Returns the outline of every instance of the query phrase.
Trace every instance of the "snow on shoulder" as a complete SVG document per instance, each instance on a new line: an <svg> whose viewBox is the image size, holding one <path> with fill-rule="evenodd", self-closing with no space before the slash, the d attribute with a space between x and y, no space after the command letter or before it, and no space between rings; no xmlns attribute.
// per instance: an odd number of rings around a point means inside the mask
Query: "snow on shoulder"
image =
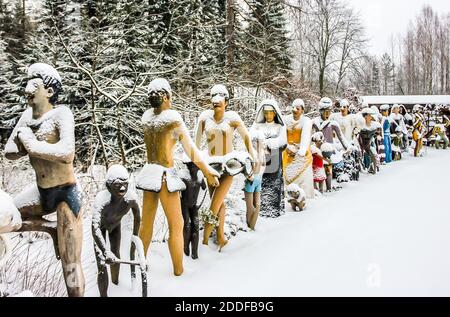
<svg viewBox="0 0 450 317"><path fill-rule="evenodd" d="M142 120L142 124L146 127L153 130L158 131L163 129L169 125L177 123L183 127L185 127L184 122L180 114L176 111L171 109L162 111L161 113L156 115L154 112L154 109L148 109L143 115Z"/></svg>

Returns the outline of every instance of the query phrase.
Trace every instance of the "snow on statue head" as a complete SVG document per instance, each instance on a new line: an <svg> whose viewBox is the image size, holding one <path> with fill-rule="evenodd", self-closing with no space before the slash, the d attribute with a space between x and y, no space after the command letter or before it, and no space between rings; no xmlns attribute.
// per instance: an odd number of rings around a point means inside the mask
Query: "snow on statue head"
<svg viewBox="0 0 450 317"><path fill-rule="evenodd" d="M62 89L62 80L60 75L56 69L50 65L43 63L35 63L28 67L27 73L28 81L25 91L28 94L34 94L41 83L42 83L45 89L51 89L53 93L49 100L50 104L55 104L58 98L59 93Z"/></svg>
<svg viewBox="0 0 450 317"><path fill-rule="evenodd" d="M415 113L422 111L422 106L420 104L416 104L415 106L414 104L413 111Z"/></svg>
<svg viewBox="0 0 450 317"><path fill-rule="evenodd" d="M305 106L305 102L301 99L297 99L293 101L292 108L302 108L304 111Z"/></svg>
<svg viewBox="0 0 450 317"><path fill-rule="evenodd" d="M343 99L341 100L340 100L339 104L341 109L346 108L348 108L350 105L348 100L347 99Z"/></svg>
<svg viewBox="0 0 450 317"><path fill-rule="evenodd" d="M333 103L331 99L326 97L325 97L321 99L318 106L319 111L323 112L321 111L331 110Z"/></svg>
<svg viewBox="0 0 450 317"><path fill-rule="evenodd" d="M129 174L127 170L121 165L112 165L108 170L106 176L106 184L107 188L111 194L116 197L121 197L125 196L128 190L129 178Z"/></svg>
<svg viewBox="0 0 450 317"><path fill-rule="evenodd" d="M229 93L227 89L224 85L220 84L213 86L210 93L211 95L211 99L212 103L219 103L222 101L228 101L229 99Z"/></svg>
<svg viewBox="0 0 450 317"><path fill-rule="evenodd" d="M149 84L148 89L148 95L150 104L152 108L159 108L164 102L164 98L172 99L172 91L171 87L169 83L166 79L162 78L156 78Z"/></svg>

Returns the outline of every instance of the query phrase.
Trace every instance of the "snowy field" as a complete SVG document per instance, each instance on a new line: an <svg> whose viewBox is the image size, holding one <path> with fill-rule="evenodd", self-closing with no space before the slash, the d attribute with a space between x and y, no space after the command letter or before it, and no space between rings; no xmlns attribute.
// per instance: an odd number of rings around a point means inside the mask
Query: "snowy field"
<svg viewBox="0 0 450 317"><path fill-rule="evenodd" d="M450 151L437 151L429 148L425 157L417 159L408 156L402 161L384 167L377 176L364 175L359 183L350 183L341 191L310 202L307 211L297 214L291 212L279 219L261 219L256 232L239 233L220 254L213 245L200 247L200 259L196 261L185 257L185 274L181 277L173 277L167 244L152 244L149 260L150 265L149 296L226 296L274 296L450 296L450 210L449 205ZM110 296L138 296L139 288L130 293L129 275L126 269L121 274L121 286L110 288ZM91 287L87 295L98 296L95 287Z"/></svg>

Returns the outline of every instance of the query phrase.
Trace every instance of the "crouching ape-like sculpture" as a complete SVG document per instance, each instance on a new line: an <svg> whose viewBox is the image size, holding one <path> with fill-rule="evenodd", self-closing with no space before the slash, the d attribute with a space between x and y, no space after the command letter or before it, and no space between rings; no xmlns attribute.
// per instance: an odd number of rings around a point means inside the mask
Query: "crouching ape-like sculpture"
<svg viewBox="0 0 450 317"><path fill-rule="evenodd" d="M98 286L101 297L107 297L108 286L109 282L107 267L109 263L111 270L111 280L117 286L119 282L120 262L121 224L122 218L132 209L134 219L133 230L133 236L137 236L139 232L141 218L136 194L128 189L129 181L129 175L126 169L120 165L114 165L109 168L106 177L106 184L107 190L101 191L96 197L92 222L92 231L94 239L94 246L98 269ZM135 245L132 244L130 252L130 259L132 262L135 258ZM110 243L111 251L107 250L106 243L106 233L107 231ZM133 279L135 276L135 267L131 265L131 273Z"/></svg>
<svg viewBox="0 0 450 317"><path fill-rule="evenodd" d="M298 212L302 212L304 209L306 205L306 195L304 190L300 188L301 187L294 183L290 184L287 188L288 203L290 203L293 210L293 211Z"/></svg>
<svg viewBox="0 0 450 317"><path fill-rule="evenodd" d="M83 216L80 191L77 186L73 165L75 151L74 128L74 119L71 111L66 107L62 106L54 108L59 93L62 87L60 74L51 66L40 62L29 67L28 72L28 81L25 91L30 106L22 115L11 135L5 148L5 155L7 159L15 160L28 155L32 166L35 171L37 186L33 184L27 188L15 198L14 202L21 214L23 221L20 231L40 231L49 233L53 239L57 258L61 260L68 295L72 297L84 295L85 284L81 263L81 254L83 238L82 222ZM41 217L55 212L57 213L57 225L46 220Z"/></svg>
<svg viewBox="0 0 450 317"><path fill-rule="evenodd" d="M199 231L199 210L201 206L197 204L200 191L199 189L206 190L207 186L199 167L189 160L185 159L185 164L189 173L188 177L182 177L183 182L185 183L186 189L181 192L181 204L184 221L183 235L184 237L184 252L188 257L192 251L192 259L198 259Z"/></svg>

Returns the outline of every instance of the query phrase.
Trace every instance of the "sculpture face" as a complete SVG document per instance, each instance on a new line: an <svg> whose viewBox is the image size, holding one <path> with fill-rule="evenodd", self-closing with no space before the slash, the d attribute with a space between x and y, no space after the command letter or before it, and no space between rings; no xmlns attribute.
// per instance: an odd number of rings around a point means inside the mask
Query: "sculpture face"
<svg viewBox="0 0 450 317"><path fill-rule="evenodd" d="M271 110L265 110L264 112L264 116L267 123L271 123L274 122L276 114L275 115L275 111Z"/></svg>
<svg viewBox="0 0 450 317"><path fill-rule="evenodd" d="M216 111L225 111L227 103L228 102L224 99L226 98L213 98L212 101L213 110Z"/></svg>
<svg viewBox="0 0 450 317"><path fill-rule="evenodd" d="M343 116L347 116L349 112L349 110L347 106L341 108L341 113Z"/></svg>
<svg viewBox="0 0 450 317"><path fill-rule="evenodd" d="M382 112L381 112L384 117L387 117L388 115L388 110L382 110Z"/></svg>
<svg viewBox="0 0 450 317"><path fill-rule="evenodd" d="M293 107L292 112L295 117L299 117L299 116L303 115L304 110L303 107L299 106L297 107Z"/></svg>
<svg viewBox="0 0 450 317"><path fill-rule="evenodd" d="M25 93L27 97L29 106L40 105L45 103L48 102L48 101L52 94L51 92L51 88L47 89L44 87L44 83L42 79L38 78L34 78L29 80L25 89Z"/></svg>
<svg viewBox="0 0 450 317"><path fill-rule="evenodd" d="M289 191L288 194L289 196L295 199L298 199L300 195L300 193L295 191Z"/></svg>
<svg viewBox="0 0 450 317"><path fill-rule="evenodd" d="M150 105L152 108L157 108L161 107L166 100L167 99L167 95L164 91L161 91L157 92L153 92L149 95L149 99Z"/></svg>
<svg viewBox="0 0 450 317"><path fill-rule="evenodd" d="M330 109L326 109L321 111L321 116L323 120L328 120L331 114L331 110Z"/></svg>
<svg viewBox="0 0 450 317"><path fill-rule="evenodd" d="M107 183L107 187L112 196L113 196L117 198L121 198L125 196L128 190L128 186L129 184L127 180L126 180L117 179L112 182L108 184Z"/></svg>

